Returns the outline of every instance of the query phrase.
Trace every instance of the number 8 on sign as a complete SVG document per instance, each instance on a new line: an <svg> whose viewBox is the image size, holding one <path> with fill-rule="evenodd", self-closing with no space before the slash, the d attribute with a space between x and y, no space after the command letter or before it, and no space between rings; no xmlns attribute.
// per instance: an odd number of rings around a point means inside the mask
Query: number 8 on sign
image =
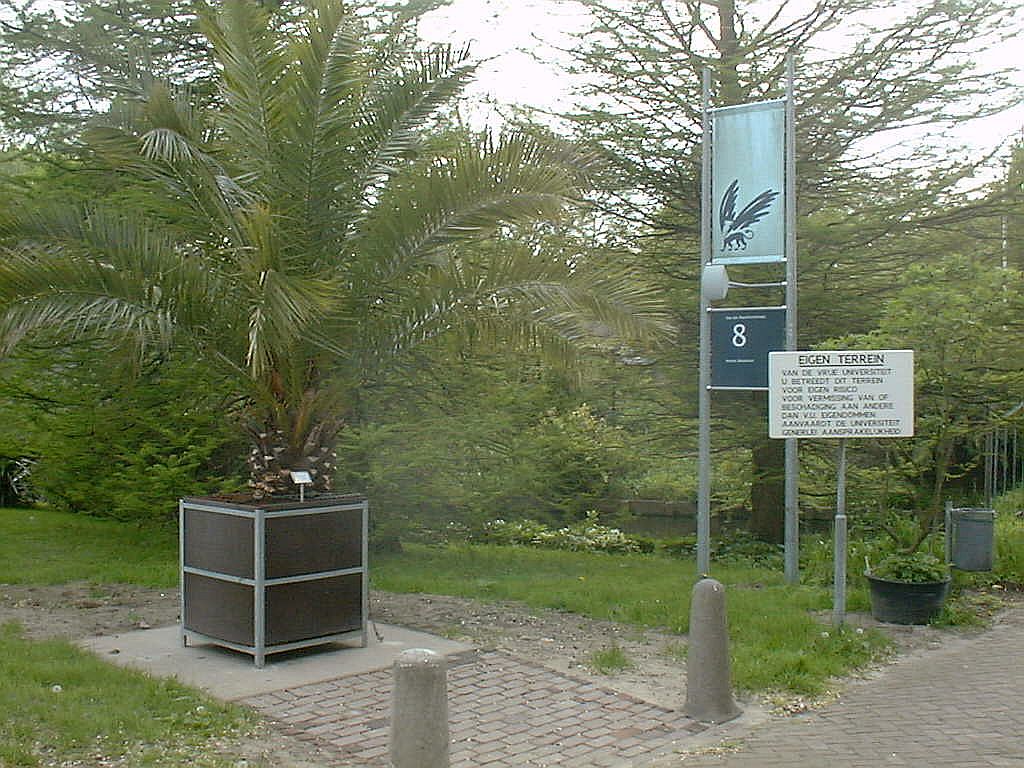
<svg viewBox="0 0 1024 768"><path fill-rule="evenodd" d="M710 311L711 379L711 388L750 389L767 389L768 379L768 352L784 348L785 344L785 308L775 307L714 308Z"/></svg>

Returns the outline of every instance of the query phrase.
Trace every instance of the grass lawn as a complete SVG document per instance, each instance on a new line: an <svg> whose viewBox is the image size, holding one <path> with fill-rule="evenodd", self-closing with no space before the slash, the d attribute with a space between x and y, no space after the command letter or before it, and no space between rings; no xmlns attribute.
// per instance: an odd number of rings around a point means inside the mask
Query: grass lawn
<svg viewBox="0 0 1024 768"><path fill-rule="evenodd" d="M641 626L664 627L676 632L687 632L690 595L696 579L693 561L649 555L611 555L513 547L467 545L435 547L408 544L401 555L375 555L370 566L374 587L389 591L447 594L491 600L517 599L535 607L557 609ZM889 646L879 632L835 631L815 619L813 611L830 612L831 592L818 586L787 587L780 572L736 566L714 565L713 576L727 586L727 605L735 685L746 690L781 690L809 694L822 692L831 676L842 675L878 657ZM864 594L853 592L848 603L851 609L866 606Z"/></svg>
<svg viewBox="0 0 1024 768"><path fill-rule="evenodd" d="M0 766L15 768L51 765L193 766L197 768L227 768L235 763L206 748L211 740L240 734L254 720L246 709L218 703L182 685L114 667L64 641L25 641L14 624L0 627Z"/></svg>
<svg viewBox="0 0 1024 768"><path fill-rule="evenodd" d="M103 583L124 583L155 587L171 587L179 584L177 531L167 528L146 528L135 525L42 509L0 509L0 584L58 584L80 581Z"/></svg>
<svg viewBox="0 0 1024 768"><path fill-rule="evenodd" d="M111 666L61 641L28 642L13 625L0 626L0 763L4 767L66 764L219 768L231 764L209 747L219 740L245 734L249 717L241 709L219 705L192 690ZM522 548L471 545L436 547L409 545L401 555L375 555L370 565L375 589L460 595L489 600L510 600L643 626L656 626L686 632L690 594L695 579L693 562L652 555L608 555ZM741 689L817 693L825 687L830 676L844 674L885 652L886 643L879 633L833 632L814 618L814 612L830 610L829 590L817 587L786 588L780 573L763 569L714 564L714 576L726 584L735 683ZM41 509L1 509L0 514L0 583L57 584L78 581L170 587L177 585L177 541L175 531L146 528ZM609 668L629 665L628 659L608 659ZM854 589L851 604L863 599Z"/></svg>
<svg viewBox="0 0 1024 768"><path fill-rule="evenodd" d="M218 703L177 683L158 680L108 664L64 641L26 641L15 624L0 625L0 767L21 768L62 765L187 768L232 768L240 763L220 748L250 735L255 722L248 710ZM662 627L681 633L688 631L690 594L696 577L693 561L654 555L613 555L482 545L406 546L404 553L371 557L372 586L386 591L448 594L488 600L518 600L535 607L569 611L644 627ZM787 587L779 571L713 562L713 576L726 585L734 681L740 689L813 694L823 691L832 676L844 675L887 652L887 642L879 632L837 631L814 617L830 614L832 594L822 586ZM0 509L0 584L123 583L168 588L178 583L177 532L38 509ZM1024 521L1014 515L1024 495L997 522L997 572L957 577L983 584L996 579L1012 584L1024 583ZM631 661L615 647L598 660L609 672L629 667ZM858 579L850 578L848 609L865 610L868 602ZM821 543L806 547L812 577L828 560ZM685 658L685 645L677 645L679 660Z"/></svg>
<svg viewBox="0 0 1024 768"><path fill-rule="evenodd" d="M110 665L64 641L27 641L14 624L0 625L0 766L13 768L59 765L159 766L169 768L228 768L237 762L219 755L212 745L225 737L242 737L255 721L247 709L220 704L195 690ZM178 584L176 533L38 509L0 509L0 584L55 584L83 581L169 587Z"/></svg>
<svg viewBox="0 0 1024 768"><path fill-rule="evenodd" d="M390 591L447 594L491 600L514 599L533 606L564 610L625 623L687 632L690 593L696 577L693 561L650 555L612 555L512 547L469 545L438 547L408 545L401 555L374 555L371 565L373 587ZM786 587L781 572L716 563L712 574L726 586L734 678L737 687L748 690L786 690L799 693L820 693L831 676L844 674L883 653L887 642L876 632L835 631L815 619L814 612L828 612L831 606L830 591L816 586ZM177 546L176 533L41 509L0 510L0 583L53 584L84 580L99 583L130 583L161 587L177 584ZM866 598L855 587L848 598L851 610L866 607Z"/></svg>

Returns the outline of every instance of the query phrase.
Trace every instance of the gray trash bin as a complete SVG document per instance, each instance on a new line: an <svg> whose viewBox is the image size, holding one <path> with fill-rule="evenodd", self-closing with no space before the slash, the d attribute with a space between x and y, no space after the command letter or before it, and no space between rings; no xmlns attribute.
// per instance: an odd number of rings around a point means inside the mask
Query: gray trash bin
<svg viewBox="0 0 1024 768"><path fill-rule="evenodd" d="M966 571L992 571L994 560L994 526L995 510L979 508L955 508L951 510L952 534L952 563L956 568Z"/></svg>

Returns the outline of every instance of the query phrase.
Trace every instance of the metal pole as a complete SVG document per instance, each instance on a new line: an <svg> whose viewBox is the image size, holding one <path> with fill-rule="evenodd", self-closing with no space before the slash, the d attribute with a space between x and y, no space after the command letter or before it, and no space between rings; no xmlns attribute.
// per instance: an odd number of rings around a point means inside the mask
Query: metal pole
<svg viewBox="0 0 1024 768"><path fill-rule="evenodd" d="M361 646L365 648L368 644L368 629L370 605L369 600L369 562L368 558L369 548L369 519L368 500L363 500L361 507L361 514L362 518L361 525L362 542L361 553L361 564L362 572L360 576L361 580L361 619L362 635Z"/></svg>
<svg viewBox="0 0 1024 768"><path fill-rule="evenodd" d="M846 601L847 540L847 518L845 514L836 514L834 521L834 595L833 626L840 627L845 623Z"/></svg>
<svg viewBox="0 0 1024 768"><path fill-rule="evenodd" d="M838 447L837 472L837 514L845 515L846 507L846 485L847 463L846 439L840 437Z"/></svg>
<svg viewBox="0 0 1024 768"><path fill-rule="evenodd" d="M697 574L706 575L710 570L710 490L711 478L710 455L710 415L711 411L710 374L710 319L708 315L708 301L700 290L700 307L699 328L700 334L699 373L698 496L697 525ZM701 277L705 266L710 262L711 243L710 222L711 208L710 150L711 146L709 109L710 105L711 73L709 67L703 70L702 91L702 166L700 212L701 218L701 248L700 265Z"/></svg>
<svg viewBox="0 0 1024 768"><path fill-rule="evenodd" d="M834 525L834 595L833 626L840 627L845 623L846 601L847 541L846 492L846 472L847 468L846 451L846 439L840 438L838 449L837 474L837 501Z"/></svg>
<svg viewBox="0 0 1024 768"><path fill-rule="evenodd" d="M838 627L843 625L845 621L846 599L847 543L846 492L846 440L842 438L839 440L837 469L837 502L834 523L834 595L833 626Z"/></svg>
<svg viewBox="0 0 1024 768"><path fill-rule="evenodd" d="M985 455L984 478L984 494L986 501L986 506L991 507L993 502L994 453L994 434L992 430L985 436Z"/></svg>
<svg viewBox="0 0 1024 768"><path fill-rule="evenodd" d="M179 611L182 646L188 646L188 639L185 622L186 608L185 559L186 544L185 539L186 534L185 523L186 519L185 510L185 501L179 498Z"/></svg>
<svg viewBox="0 0 1024 768"><path fill-rule="evenodd" d="M944 547L945 561L947 565L952 563L953 540L953 510L952 501L946 500L944 506L944 512L945 534L944 539L945 545Z"/></svg>
<svg viewBox="0 0 1024 768"><path fill-rule="evenodd" d="M1004 494L1009 490L1008 481L1009 453L1009 429L1004 426L1001 430L1002 438L1002 453L1001 457L1002 465L1002 494Z"/></svg>
<svg viewBox="0 0 1024 768"><path fill-rule="evenodd" d="M797 347L797 275L795 154L796 150L795 131L795 59L791 54L787 59L785 138L786 195L785 226L786 286L785 290L786 316L785 338L787 351L795 351ZM796 438L786 438L785 443L785 579L788 584L799 583L799 475L798 444Z"/></svg>
<svg viewBox="0 0 1024 768"><path fill-rule="evenodd" d="M266 529L265 510L258 509L253 520L254 542L254 573L253 596L254 615L253 630L253 653L255 666L262 669L265 663L266 651L266 537Z"/></svg>

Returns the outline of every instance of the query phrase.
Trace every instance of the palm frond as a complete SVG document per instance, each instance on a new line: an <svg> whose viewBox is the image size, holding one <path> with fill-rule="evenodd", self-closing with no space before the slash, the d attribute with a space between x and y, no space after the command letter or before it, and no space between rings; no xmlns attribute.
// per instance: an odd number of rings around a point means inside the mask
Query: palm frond
<svg viewBox="0 0 1024 768"><path fill-rule="evenodd" d="M72 339L99 337L123 344L135 352L140 360L151 350L166 351L170 345L172 325L165 316L125 301L109 297L68 291L56 296L36 297L4 307L0 314L0 358L7 354L26 337L40 331L57 329L64 335Z"/></svg>
<svg viewBox="0 0 1024 768"><path fill-rule="evenodd" d="M46 328L67 331L73 335L104 333L135 337L140 349L155 344L168 345L180 330L199 335L211 334L224 317L225 290L219 275L193 253L183 252L173 237L138 220L104 209L77 209L63 205L20 213L16 228L8 221L1 227L10 238L16 233L23 244L7 250L0 271L0 305L5 313L6 347L35 330Z"/></svg>
<svg viewBox="0 0 1024 768"><path fill-rule="evenodd" d="M659 291L623 267L604 265L599 269L578 268L545 252L507 241L490 243L485 249L460 249L449 253L445 261L418 275L405 292L390 297L388 314L367 312L369 327L360 331L359 337L380 339L372 354L377 359L403 354L443 334L545 351L551 359L564 360L572 357L571 350L589 347L607 349L625 344L656 345L673 335L671 316Z"/></svg>
<svg viewBox="0 0 1024 768"><path fill-rule="evenodd" d="M195 152L195 147L180 134L168 128L154 128L141 136L141 153L146 159L161 161L169 164L194 163L198 158Z"/></svg>
<svg viewBox="0 0 1024 768"><path fill-rule="evenodd" d="M160 207L161 201L172 210L172 216L196 231L209 231L211 227L231 233L232 239L238 243L237 208L252 201L252 196L233 180L207 147L205 139L208 128L193 108L188 89L173 88L152 78L132 98L135 108L128 110L117 110L106 123L97 122L85 133L86 144L112 167L156 185L150 190L152 207ZM165 193L167 199L161 199L160 190Z"/></svg>
<svg viewBox="0 0 1024 768"><path fill-rule="evenodd" d="M254 376L259 377L279 363L279 357L297 347L307 348L306 334L329 309L337 286L329 280L289 268L286 250L278 240L273 215L266 207L256 206L248 211L244 220L249 246L236 254L235 265L238 270L236 278L240 291L237 298L244 306L247 319L247 344L244 361Z"/></svg>
<svg viewBox="0 0 1024 768"><path fill-rule="evenodd" d="M287 71L288 59L284 52L284 42L270 33L267 13L256 4L242 0L225 0L218 14L207 10L199 14L201 27L212 44L214 54L221 67L223 108L218 113L219 122L236 157L248 165L262 185L272 186L276 181L274 160L283 122L288 119L287 99L281 97Z"/></svg>
<svg viewBox="0 0 1024 768"><path fill-rule="evenodd" d="M295 223L291 229L295 234L294 251L314 259L321 254L333 228L331 213L340 179L350 178L357 171L351 148L356 142L354 131L362 91L365 87L365 59L362 42L363 26L362 21L339 3L323 1L314 4L307 16L307 34L291 43L289 55L294 64L288 86L294 114L285 127L286 139L279 152L279 188L282 193L282 208Z"/></svg>
<svg viewBox="0 0 1024 768"><path fill-rule="evenodd" d="M149 78L139 94L147 124L170 131L182 137L193 145L198 145L205 141L204 133L209 129L202 120L202 116L194 107L195 96L190 88L186 86L174 85L158 79Z"/></svg>
<svg viewBox="0 0 1024 768"><path fill-rule="evenodd" d="M174 336L174 323L161 299L162 294L158 286L142 284L104 264L42 253L29 249L6 253L0 269L0 355L5 354L28 335L43 330L55 330L73 338L96 336L114 339L131 345L142 358L150 348L168 349Z"/></svg>
<svg viewBox="0 0 1024 768"><path fill-rule="evenodd" d="M468 49L456 50L448 46L439 46L428 52L417 54L409 66L377 79L375 88L364 101L360 127L363 135L360 152L364 160L359 186L364 198L384 178L392 174L406 161L415 157L423 142L423 129L428 120L436 116L439 110L453 101L473 78L477 65L470 62Z"/></svg>
<svg viewBox="0 0 1024 768"><path fill-rule="evenodd" d="M388 284L427 265L441 249L456 243L485 236L503 225L520 225L541 220L558 220L578 194L580 178L586 167L586 157L574 164L574 157L522 134L512 134L494 142L488 137L476 144L457 149L450 157L437 159L427 167L419 167L393 180L364 223L357 246L374 255L369 283Z"/></svg>

